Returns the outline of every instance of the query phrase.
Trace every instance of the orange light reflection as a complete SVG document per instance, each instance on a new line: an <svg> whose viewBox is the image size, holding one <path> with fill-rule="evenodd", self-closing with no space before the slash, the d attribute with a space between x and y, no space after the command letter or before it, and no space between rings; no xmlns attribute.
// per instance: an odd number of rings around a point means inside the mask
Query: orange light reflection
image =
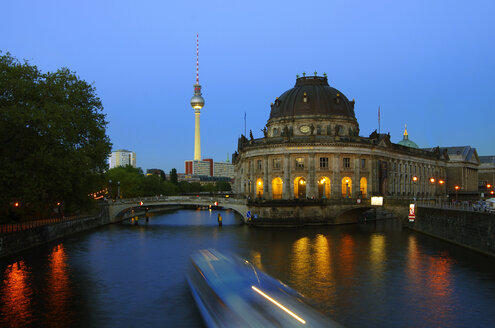
<svg viewBox="0 0 495 328"><path fill-rule="evenodd" d="M52 252L49 257L49 270L47 280L47 301L50 306L46 314L46 318L48 326L53 327L64 327L69 326L72 321L72 317L69 308L69 304L71 295L70 280L68 274L67 256L64 248L61 243L53 248Z"/></svg>
<svg viewBox="0 0 495 328"><path fill-rule="evenodd" d="M33 292L29 282L30 271L23 261L19 261L8 266L5 271L3 284L1 292L2 307L1 312L2 315L0 323L2 322L9 326L15 327L26 326L32 323L33 315L31 301Z"/></svg>

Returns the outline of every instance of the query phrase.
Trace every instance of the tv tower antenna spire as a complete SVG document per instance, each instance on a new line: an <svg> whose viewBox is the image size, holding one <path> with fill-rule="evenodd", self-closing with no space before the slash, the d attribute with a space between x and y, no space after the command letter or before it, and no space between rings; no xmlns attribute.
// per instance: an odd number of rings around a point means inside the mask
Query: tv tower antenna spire
<svg viewBox="0 0 495 328"><path fill-rule="evenodd" d="M196 78L196 82L194 85L194 94L191 100L190 105L194 108L195 112L195 137L194 156L194 160L201 160L201 156L200 133L200 111L203 107L205 102L202 96L201 91L201 86L199 83L199 34L197 34L197 49Z"/></svg>
<svg viewBox="0 0 495 328"><path fill-rule="evenodd" d="M199 84L199 34L197 34L197 63L196 63L197 65L196 84Z"/></svg>

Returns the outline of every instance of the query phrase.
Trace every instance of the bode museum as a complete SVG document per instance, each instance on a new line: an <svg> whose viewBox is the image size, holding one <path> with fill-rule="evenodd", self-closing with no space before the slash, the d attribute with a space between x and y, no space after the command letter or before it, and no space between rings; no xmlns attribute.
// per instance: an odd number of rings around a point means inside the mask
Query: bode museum
<svg viewBox="0 0 495 328"><path fill-rule="evenodd" d="M359 124L355 115L355 101L349 99L340 91L328 84L326 74L322 76L309 76L297 77L295 86L276 98L271 105L270 116L263 130L264 137L256 139L250 134L249 139L243 135L238 140L238 149L233 156L235 171L234 192L248 198L266 200L368 198L373 195L381 195L388 199L437 199L446 200L450 197L479 198L478 168L481 162L475 149L470 146L420 149L413 141L409 140L406 128L403 139L398 143L391 142L389 134L380 134L375 131L367 137L360 136ZM485 183L490 188L493 183L493 173Z"/></svg>

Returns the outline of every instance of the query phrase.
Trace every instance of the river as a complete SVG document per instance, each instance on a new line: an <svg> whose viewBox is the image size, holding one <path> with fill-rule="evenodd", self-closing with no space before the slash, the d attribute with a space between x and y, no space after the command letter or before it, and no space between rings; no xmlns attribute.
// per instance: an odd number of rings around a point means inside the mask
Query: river
<svg viewBox="0 0 495 328"><path fill-rule="evenodd" d="M199 210L179 210L153 216L147 224L142 219L137 226L128 222L106 226L43 245L9 258L0 259L0 327L202 327L203 323L184 278L189 255L197 249L208 248L232 251L251 261L259 268L310 298L316 308L347 327L495 327L495 259L477 253L437 239L402 228L398 221L391 220L341 226L292 228L287 229L251 228L241 224L240 216L230 211L220 211L223 217L223 227L217 227L217 211Z"/></svg>

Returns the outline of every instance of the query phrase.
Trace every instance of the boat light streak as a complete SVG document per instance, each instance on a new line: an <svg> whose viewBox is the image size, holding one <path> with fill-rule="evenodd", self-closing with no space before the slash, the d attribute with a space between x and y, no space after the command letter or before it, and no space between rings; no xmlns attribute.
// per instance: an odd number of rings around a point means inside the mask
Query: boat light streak
<svg viewBox="0 0 495 328"><path fill-rule="evenodd" d="M252 289L267 299L290 315L303 324L306 324L306 321L301 318L282 305L272 298L254 286L252 286Z"/></svg>

